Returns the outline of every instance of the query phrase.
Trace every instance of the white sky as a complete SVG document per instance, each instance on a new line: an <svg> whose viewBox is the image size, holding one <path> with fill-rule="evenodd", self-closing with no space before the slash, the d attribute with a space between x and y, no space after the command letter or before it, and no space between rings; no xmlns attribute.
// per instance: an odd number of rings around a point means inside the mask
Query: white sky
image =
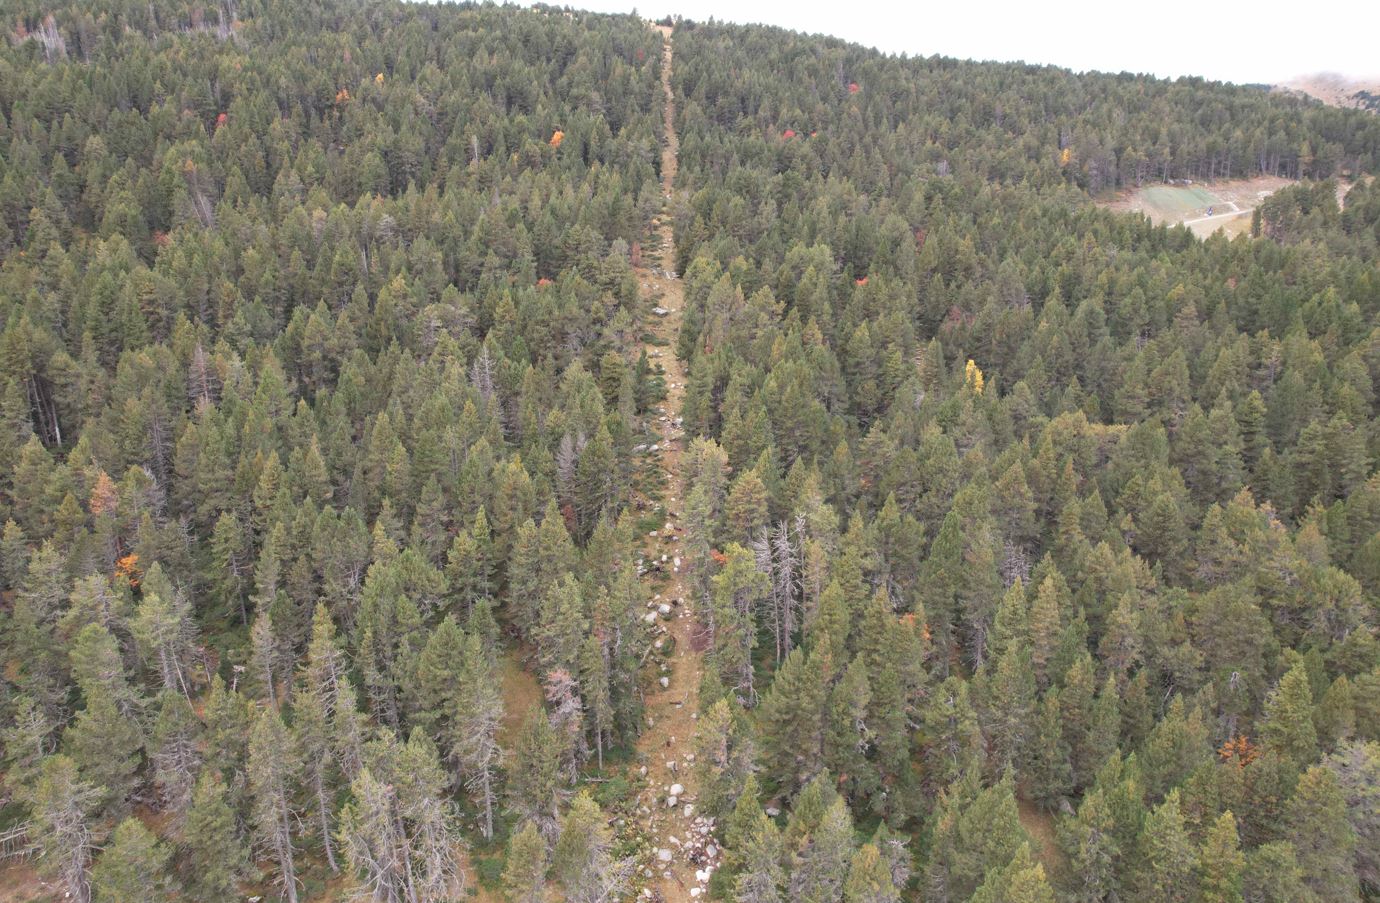
<svg viewBox="0 0 1380 903"><path fill-rule="evenodd" d="M1168 0L1145 2L1128 0L996 0L989 2L954 0L941 3L847 0L831 3L766 0L564 0L573 6L607 12L637 11L650 19L674 12L690 19L773 24L799 31L825 33L892 53L1054 64L1077 70L1149 72L1162 77L1193 75L1241 83L1277 83L1302 74L1333 72L1356 78L1380 77L1380 0L1340 0L1316 5L1282 0Z"/></svg>

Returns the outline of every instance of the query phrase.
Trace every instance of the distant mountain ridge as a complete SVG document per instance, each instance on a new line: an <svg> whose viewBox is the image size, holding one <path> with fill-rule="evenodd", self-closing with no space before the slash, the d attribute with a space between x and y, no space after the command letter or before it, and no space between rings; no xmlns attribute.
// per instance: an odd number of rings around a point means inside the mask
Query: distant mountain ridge
<svg viewBox="0 0 1380 903"><path fill-rule="evenodd" d="M1368 110L1373 113L1380 113L1380 76L1360 79L1352 79L1333 73L1317 73L1311 75L1301 76L1275 86L1275 90L1305 95L1319 100L1327 104L1344 108Z"/></svg>

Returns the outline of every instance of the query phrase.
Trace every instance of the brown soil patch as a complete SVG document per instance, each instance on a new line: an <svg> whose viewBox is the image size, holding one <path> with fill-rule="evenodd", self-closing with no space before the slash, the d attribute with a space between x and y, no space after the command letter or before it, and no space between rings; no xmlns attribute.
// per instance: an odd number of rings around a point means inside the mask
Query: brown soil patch
<svg viewBox="0 0 1380 903"><path fill-rule="evenodd" d="M62 898L62 894L56 886L44 880L33 867L31 863L17 862L0 867L0 903L34 903Z"/></svg>
<svg viewBox="0 0 1380 903"><path fill-rule="evenodd" d="M1058 843L1054 817L1033 802L1018 798L1018 816L1022 825L1036 842L1038 848L1032 851L1040 863L1044 866L1047 876L1052 883L1059 883L1068 871L1069 863Z"/></svg>
<svg viewBox="0 0 1380 903"><path fill-rule="evenodd" d="M499 659L499 673L504 711L497 733L498 742L507 755L511 755L522 726L532 708L541 704L543 696L542 690L535 676L523 668L520 651L508 651Z"/></svg>

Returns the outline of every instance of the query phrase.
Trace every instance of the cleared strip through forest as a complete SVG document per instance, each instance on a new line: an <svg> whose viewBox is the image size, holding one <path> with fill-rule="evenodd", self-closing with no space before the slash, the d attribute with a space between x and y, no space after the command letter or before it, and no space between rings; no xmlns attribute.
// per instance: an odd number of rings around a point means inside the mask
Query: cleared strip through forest
<svg viewBox="0 0 1380 903"><path fill-rule="evenodd" d="M660 365L667 390L661 411L652 413L659 438L656 452L667 519L649 556L661 566L648 571L648 583L664 633L658 637L663 651L669 643L672 652L658 661L645 701L646 727L637 744L638 778L646 778L637 809L641 828L652 848L640 874L645 882L642 897L676 902L700 896L709 870L716 863L709 825L696 815L693 749L702 661L694 640L696 618L682 578L686 570L681 543L680 507L686 494L679 465L685 439L679 423L686 376L674 350L683 310L683 291L675 267L672 209L678 150L673 90L671 86L672 44L670 27L658 26L664 38L661 88L665 95L661 178L665 205L656 229L660 247L660 266L643 262L637 269L638 279L657 306L649 330L654 339L644 346L649 358Z"/></svg>

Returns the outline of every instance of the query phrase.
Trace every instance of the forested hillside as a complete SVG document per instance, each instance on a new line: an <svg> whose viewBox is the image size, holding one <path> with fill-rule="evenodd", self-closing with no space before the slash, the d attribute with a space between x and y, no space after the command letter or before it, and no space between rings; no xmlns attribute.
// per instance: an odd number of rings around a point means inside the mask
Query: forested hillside
<svg viewBox="0 0 1380 903"><path fill-rule="evenodd" d="M493 900L725 899L748 902L1358 901L1380 898L1380 268L1380 187L1353 177L1380 169L1380 118L1246 87L902 57L775 29L680 22L665 36L641 19L557 10L330 0L17 2L0 28L0 674L0 884L20 900ZM1092 194L1158 180L1254 175L1303 178L1259 207L1252 237L1207 239L1094 207Z"/></svg>

